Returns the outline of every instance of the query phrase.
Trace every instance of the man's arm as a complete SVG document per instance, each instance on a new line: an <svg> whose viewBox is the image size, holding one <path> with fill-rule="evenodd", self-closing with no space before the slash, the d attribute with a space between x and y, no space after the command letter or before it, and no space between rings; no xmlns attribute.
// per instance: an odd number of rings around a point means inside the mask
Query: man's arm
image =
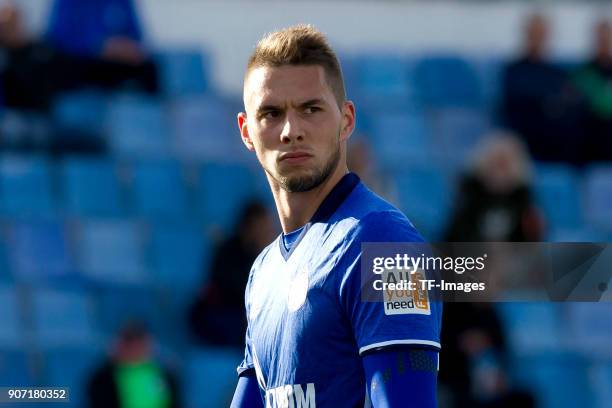
<svg viewBox="0 0 612 408"><path fill-rule="evenodd" d="M366 377L367 388L369 393L373 408L394 408L398 407L437 408L436 392L438 351L427 349L403 346L387 350L378 350L364 355L362 359Z"/></svg>
<svg viewBox="0 0 612 408"><path fill-rule="evenodd" d="M231 408L263 408L263 402L259 387L254 370L250 369L241 374L235 391L231 405Z"/></svg>

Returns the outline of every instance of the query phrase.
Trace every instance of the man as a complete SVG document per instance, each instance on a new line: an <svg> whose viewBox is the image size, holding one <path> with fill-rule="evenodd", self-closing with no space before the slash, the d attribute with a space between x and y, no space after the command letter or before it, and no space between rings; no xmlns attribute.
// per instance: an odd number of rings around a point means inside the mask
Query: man
<svg viewBox="0 0 612 408"><path fill-rule="evenodd" d="M362 407L371 404L375 407L436 407L436 378L441 310L439 304L432 302L425 315L407 311L387 315L381 302L361 301L361 242L421 242L422 238L403 214L366 188L356 175L348 172L346 162L347 141L355 126L355 106L346 99L339 62L322 34L311 27L300 25L269 34L260 41L249 61L244 83L245 112L238 114L238 123L244 145L255 153L268 178L284 232L258 256L251 270L245 296L248 323L245 358L238 370L240 376L232 407Z"/></svg>
<svg viewBox="0 0 612 408"><path fill-rule="evenodd" d="M526 143L533 158L539 161L560 161L579 164L583 161L581 156L582 112L580 95L571 84L565 71L559 66L548 59L550 28L547 18L542 15L536 14L529 17L524 24L522 51L518 58L508 63L501 72L501 81L500 114L503 125L519 134Z"/></svg>

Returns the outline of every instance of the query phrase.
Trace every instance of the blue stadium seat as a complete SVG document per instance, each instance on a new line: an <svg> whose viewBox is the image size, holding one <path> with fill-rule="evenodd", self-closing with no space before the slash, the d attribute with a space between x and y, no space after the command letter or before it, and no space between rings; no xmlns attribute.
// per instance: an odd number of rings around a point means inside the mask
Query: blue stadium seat
<svg viewBox="0 0 612 408"><path fill-rule="evenodd" d="M0 187L1 191L0 202L0 209L6 216L48 216L54 214L55 204L51 184L51 166L45 158L39 157L11 156L5 155L0 160Z"/></svg>
<svg viewBox="0 0 612 408"><path fill-rule="evenodd" d="M573 302L565 303L565 306L568 310L568 320L570 333L569 338L574 349L581 352L586 355L590 356L593 361L601 361L612 357L612 349L610 343L612 336L612 304L608 300L596 303L586 302Z"/></svg>
<svg viewBox="0 0 612 408"><path fill-rule="evenodd" d="M554 354L546 353L527 359L516 360L515 374L519 384L522 388L531 390L536 398L538 407L545 408L593 407L594 388L590 381L588 363L579 357L569 354Z"/></svg>
<svg viewBox="0 0 612 408"><path fill-rule="evenodd" d="M509 349L516 355L530 355L544 351L553 351L561 349L563 338L561 334L560 309L559 304L548 302L504 302L496 304L509 339Z"/></svg>
<svg viewBox="0 0 612 408"><path fill-rule="evenodd" d="M55 221L44 221L40 222L14 223L10 229L9 240L10 255L12 268L17 279L32 284L41 284L53 279L70 278L71 274L75 271L71 254L69 250L66 233L63 224Z"/></svg>
<svg viewBox="0 0 612 408"><path fill-rule="evenodd" d="M210 250L209 243L205 238L204 230L187 223L157 223L153 228L149 249L149 253L152 264L152 270L155 275L154 281L163 289L181 293L192 292L200 288L205 278L206 267Z"/></svg>
<svg viewBox="0 0 612 408"><path fill-rule="evenodd" d="M11 270L8 251L7 247L7 243L5 239L1 239L0 242L0 285L6 283L14 283L13 274Z"/></svg>
<svg viewBox="0 0 612 408"><path fill-rule="evenodd" d="M114 163L103 159L71 157L65 160L62 167L65 208L70 215L90 216L117 216L124 213L121 198L121 193Z"/></svg>
<svg viewBox="0 0 612 408"><path fill-rule="evenodd" d="M416 90L417 98L423 107L433 108L450 107L480 107L482 103L482 87L475 69L470 63L461 57L452 55L438 55L424 58L416 64L413 77L414 86Z"/></svg>
<svg viewBox="0 0 612 408"><path fill-rule="evenodd" d="M401 97L408 100L411 90L409 87L409 71L407 61L402 57L395 55L377 55L371 54L357 59L357 72L359 84L359 93L364 96L387 98L385 97Z"/></svg>
<svg viewBox="0 0 612 408"><path fill-rule="evenodd" d="M86 391L87 383L91 375L98 365L103 363L104 354L103 351L96 347L73 347L69 348L63 347L58 349L47 351L43 356L43 363L42 378L45 385L68 387L70 390L70 403L45 403L43 406L52 408L71 407L83 407L88 406L86 402Z"/></svg>
<svg viewBox="0 0 612 408"><path fill-rule="evenodd" d="M373 115L370 121L371 140L377 162L382 168L401 165L407 162L425 164L430 162L431 154L428 135L423 116L417 112L411 112L409 113L383 114Z"/></svg>
<svg viewBox="0 0 612 408"><path fill-rule="evenodd" d="M471 62L479 77L479 81L482 85L483 97L487 104L490 113L495 113L494 110L498 105L501 92L501 85L503 70L507 60L505 57L499 56L488 56L472 58Z"/></svg>
<svg viewBox="0 0 612 408"><path fill-rule="evenodd" d="M143 323L157 336L163 335L167 332L175 329L177 323L175 316L171 316L169 311L162 309L160 301L156 292L145 288L126 288L111 286L101 289L97 297L98 325L107 337L113 337L127 322L136 320Z"/></svg>
<svg viewBox="0 0 612 408"><path fill-rule="evenodd" d="M77 91L60 95L54 103L53 110L53 117L56 123L60 128L70 130L84 131L88 133L94 132L97 134L101 134L103 130L98 124L103 124L108 106L108 100L102 93L91 91ZM96 127L91 125L96 123Z"/></svg>
<svg viewBox="0 0 612 408"><path fill-rule="evenodd" d="M475 109L455 108L448 108L429 112L428 129L431 141L431 145L435 147L435 152L442 160L443 166L451 170L458 170L464 167L468 158L484 137L489 129L489 125L487 117L480 111Z"/></svg>
<svg viewBox="0 0 612 408"><path fill-rule="evenodd" d="M67 346L79 346L92 347L97 344L97 334L94 322L92 298L85 292L78 290L62 291L50 289L38 289L32 292L32 310L34 333L38 347L45 349Z"/></svg>
<svg viewBox="0 0 612 408"><path fill-rule="evenodd" d="M144 285L148 283L149 277L144 262L142 235L138 224L127 220L95 220L83 222L80 228L79 250L80 254L80 267L85 275L95 281L100 283L132 285Z"/></svg>
<svg viewBox="0 0 612 408"><path fill-rule="evenodd" d="M22 346L24 341L18 296L14 288L10 286L0 286L0 347L5 348L16 348Z"/></svg>
<svg viewBox="0 0 612 408"><path fill-rule="evenodd" d="M595 379L594 383L596 388L595 391L596 395L594 408L607 408L612 400L612 363L608 362L604 362L594 369L595 373Z"/></svg>
<svg viewBox="0 0 612 408"><path fill-rule="evenodd" d="M149 161L136 163L133 168L133 178L132 193L137 214L152 217L170 217L175 218L187 215L188 207L188 201L186 187L180 163L175 161Z"/></svg>
<svg viewBox="0 0 612 408"><path fill-rule="evenodd" d="M33 369L28 354L24 351L18 351L10 349L0 349L0 385L3 387L13 387L36 386L36 383Z"/></svg>
<svg viewBox="0 0 612 408"><path fill-rule="evenodd" d="M114 152L120 156L129 158L140 157L167 157L170 152L170 132L169 119L164 105L159 100L131 95L126 95L115 98L111 103L107 119L107 125L111 146Z"/></svg>
<svg viewBox="0 0 612 408"><path fill-rule="evenodd" d="M612 232L612 166L604 166L602 165L589 168L585 175L586 189L586 217L593 227Z"/></svg>
<svg viewBox="0 0 612 408"><path fill-rule="evenodd" d="M582 196L578 178L574 171L571 167L562 165L547 165L541 164L537 166L534 182L535 197L537 205L540 207L548 223L548 227L552 230L563 228L572 228L582 225L581 218L580 197Z"/></svg>
<svg viewBox="0 0 612 408"><path fill-rule="evenodd" d="M215 348L208 348L191 352L188 359L185 378L186 382L187 407L215 408L230 405L237 379L236 374L236 368L240 363L243 357L241 353L229 349Z"/></svg>
<svg viewBox="0 0 612 408"><path fill-rule="evenodd" d="M237 164L215 163L207 163L201 167L198 196L198 208L201 212L203 219L210 225L229 231L235 222L242 205L249 199L255 197L265 200L269 196L268 188L265 183L265 178L260 169L254 170L249 167Z"/></svg>
<svg viewBox="0 0 612 408"><path fill-rule="evenodd" d="M408 165L395 172L394 177L400 207L422 235L426 241L434 242L440 238L449 215L451 190L445 175L433 168L427 167L412 167Z"/></svg>
<svg viewBox="0 0 612 408"><path fill-rule="evenodd" d="M156 58L160 69L161 85L163 90L166 95L173 97L191 94L198 94L206 92L208 88L207 77L208 63L206 55L199 50L195 49L173 49L159 52Z"/></svg>
<svg viewBox="0 0 612 408"><path fill-rule="evenodd" d="M237 112L233 111L225 100L209 96L201 96L197 97L183 97L174 102L172 112L173 148L177 155L183 159L190 160L225 160L229 157L238 157L248 155L247 150L242 144L237 126L233 120Z"/></svg>

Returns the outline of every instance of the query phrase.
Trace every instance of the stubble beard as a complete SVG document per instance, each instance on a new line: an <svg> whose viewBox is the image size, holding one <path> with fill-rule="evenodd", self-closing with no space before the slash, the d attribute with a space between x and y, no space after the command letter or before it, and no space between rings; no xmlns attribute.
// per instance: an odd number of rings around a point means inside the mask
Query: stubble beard
<svg viewBox="0 0 612 408"><path fill-rule="evenodd" d="M309 174L294 176L288 176L278 175L278 177L271 176L278 182L280 187L287 192L294 193L307 192L319 186L327 180L337 167L340 159L340 143L338 142L333 154L325 164L325 165L318 169L314 169Z"/></svg>

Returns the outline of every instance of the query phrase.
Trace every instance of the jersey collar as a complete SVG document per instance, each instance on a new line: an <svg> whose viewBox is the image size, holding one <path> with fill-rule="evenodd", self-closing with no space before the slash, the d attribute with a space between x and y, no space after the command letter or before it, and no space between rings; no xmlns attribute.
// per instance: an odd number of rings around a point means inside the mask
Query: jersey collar
<svg viewBox="0 0 612 408"><path fill-rule="evenodd" d="M355 173L349 172L339 181L325 198L309 222L303 228L301 233L295 241L289 252L282 243L282 235L278 241L281 253L286 262L314 222L315 223L328 221L361 180Z"/></svg>

